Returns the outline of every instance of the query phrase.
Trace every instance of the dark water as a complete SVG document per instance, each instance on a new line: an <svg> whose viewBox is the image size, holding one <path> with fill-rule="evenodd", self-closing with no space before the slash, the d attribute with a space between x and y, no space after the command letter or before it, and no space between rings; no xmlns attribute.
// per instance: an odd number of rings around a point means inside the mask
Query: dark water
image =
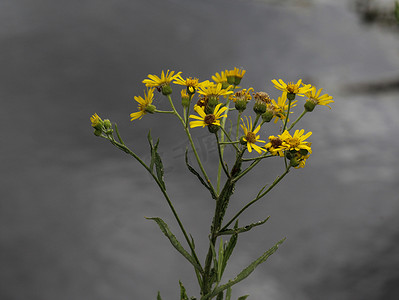
<svg viewBox="0 0 399 300"><path fill-rule="evenodd" d="M399 76L398 35L393 31L374 26L363 26L349 4L324 1L294 1L289 6L247 1L70 1L39 1L3 1L0 5L1 121L0 280L0 299L116 299L155 299L158 289L165 299L176 299L178 295L178 279L183 281L190 295L198 295L192 270L171 247L153 223L145 220L143 216L159 216L169 223L179 237L177 227L161 195L139 165L92 134L88 117L95 112L117 122L126 141L141 155L147 156L146 133L152 127L153 136L161 136L161 151L165 164L168 190L189 231L195 237L202 260L205 252L213 203L185 168L182 156L185 140L176 120L167 116L149 116L131 124L128 114L137 108L132 96L142 94L143 86L140 82L150 73L156 74L168 68L205 79L216 72L237 66L248 70L242 85L274 93L270 80L274 78L293 80L301 78L323 88L336 99L332 110L319 108L301 123L302 128L313 131L312 139L314 152L305 169L292 172L268 199L246 213L241 220L243 224L272 215L269 223L242 236L225 279L233 276L284 235L288 239L275 255L235 289L234 298L249 293L252 299L346 299L350 300L397 299L399 295L398 156L399 103L396 89L374 93L364 86L393 81ZM263 164L237 188L231 211L239 209L243 201L256 194L258 188L278 175L278 166ZM194 138L205 146L200 151L208 169L216 162L215 152L207 150L208 137L198 130Z"/></svg>

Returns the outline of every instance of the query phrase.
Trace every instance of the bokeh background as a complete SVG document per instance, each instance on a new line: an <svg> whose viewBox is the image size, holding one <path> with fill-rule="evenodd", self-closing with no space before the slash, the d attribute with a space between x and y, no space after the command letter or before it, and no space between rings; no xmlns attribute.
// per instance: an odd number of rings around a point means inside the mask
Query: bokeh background
<svg viewBox="0 0 399 300"><path fill-rule="evenodd" d="M122 0L104 1L2 0L0 6L1 181L0 216L0 300L155 299L159 289L164 299L177 299L179 295L178 279L182 280L190 295L199 295L193 270L170 245L154 223L143 217L159 216L167 222L180 239L178 228L161 194L139 164L93 134L89 118L94 113L117 122L124 140L142 157L148 158L147 131L152 127L152 136L161 138L160 151L165 163L167 188L203 259L207 249L207 236L212 215L213 202L184 165L185 136L177 121L170 116L149 115L131 124L129 114L138 108L132 97L143 93L141 81L149 74L157 74L166 69L182 71L184 76L197 76L203 80L222 70L240 67L248 70L241 85L268 92L275 98L278 94L269 80L276 78L292 81L302 78L334 96L333 110L319 106L299 124L312 132L313 153L305 169L295 170L265 199L242 216L240 222L244 224L272 216L268 223L241 236L225 279L231 278L282 237L288 237L280 249L247 279L236 286L233 299L248 293L251 299L296 300L320 299L366 300L399 298L399 198L398 194L399 100L399 50L398 29L392 18L393 1L339 1L327 0L275 1L199 0ZM259 187L273 180L281 171L281 163L263 163L239 185L230 207L230 215L256 194ZM215 167L216 154L205 131L198 129L193 133L207 169ZM268 127L261 134L275 134L276 128ZM159 96L156 101L161 108L164 100Z"/></svg>

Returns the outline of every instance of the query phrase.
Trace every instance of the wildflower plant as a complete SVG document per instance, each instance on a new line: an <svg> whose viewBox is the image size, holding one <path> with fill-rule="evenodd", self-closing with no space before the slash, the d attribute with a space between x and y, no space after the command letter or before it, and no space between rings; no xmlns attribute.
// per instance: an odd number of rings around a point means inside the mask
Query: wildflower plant
<svg viewBox="0 0 399 300"><path fill-rule="evenodd" d="M275 102L265 91L256 91L251 87L235 91L241 83L246 71L236 68L214 74L210 80L200 81L195 77L182 78L181 72L170 71L162 72L160 77L150 74L143 82L148 88L143 97L135 95L134 99L138 104L138 111L130 113L131 120L136 123L143 117L152 117L156 114L172 114L181 125L187 137L188 147L192 150L196 164L191 166L188 157L188 148L185 153L185 163L188 169L207 191L214 202L214 213L210 229L208 250L203 253L205 260L201 262L193 239L182 222L167 191L162 160L158 150L160 143L159 139L154 143L149 131L148 138L151 157L147 163L127 146L121 137L117 126L106 119L102 120L96 113L90 118L96 136L106 139L117 148L128 154L138 161L151 176L165 199L185 240L185 245L176 238L169 226L159 217L146 218L156 222L162 232L169 240L171 244L192 266L198 282L199 296L190 299L207 300L230 300L233 286L249 276L257 266L266 261L286 239L284 238L262 254L233 278L227 281L222 277L240 235L265 223L269 217L257 222L241 225L238 218L250 207L266 196L293 168L298 169L305 167L306 162L312 153L311 142L307 139L313 134L302 129L293 130L300 120L318 105L327 106L334 102L329 94L320 95L322 90L311 85L302 83L301 78L295 82L286 83L281 79L272 81L275 88L282 93ZM242 208L230 214L232 218L225 220L225 216L235 189L241 179L265 159L277 159L281 161L282 171L272 182L261 187L258 193L253 195L253 199L242 203ZM206 130L214 139L218 154L219 164L214 170L206 170L192 135L196 131ZM155 89L167 99L170 105L170 110L166 111L157 110L155 104ZM297 98L302 98L304 110L292 123L288 118L293 109L302 100ZM226 163L225 147L230 147L236 158L232 162ZM173 101L171 84L187 87L178 93ZM181 299L189 299L182 283L179 280ZM281 124L278 131L275 126L267 126L272 119ZM253 110L246 108L253 98ZM236 122L236 126L225 121L232 118ZM267 138L263 137L268 130L273 132ZM238 300L246 300L247 296L238 297ZM158 291L157 300L163 299ZM195 96L199 97L198 101L192 101ZM217 176L208 175L210 171ZM216 177L215 182L211 181L212 177ZM195 111L190 115L190 109Z"/></svg>

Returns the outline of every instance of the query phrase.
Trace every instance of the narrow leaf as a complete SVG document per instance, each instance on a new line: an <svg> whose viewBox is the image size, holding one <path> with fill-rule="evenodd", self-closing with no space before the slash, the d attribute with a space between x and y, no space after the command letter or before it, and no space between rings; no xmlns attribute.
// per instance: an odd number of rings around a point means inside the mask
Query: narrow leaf
<svg viewBox="0 0 399 300"><path fill-rule="evenodd" d="M244 295L246 296L242 296L237 299L239 300L243 300L248 299L246 298L250 296L248 295Z"/></svg>
<svg viewBox="0 0 399 300"><path fill-rule="evenodd" d="M182 281L179 281L180 289L180 300L188 300L188 295L187 297L186 291L182 283L180 282Z"/></svg>
<svg viewBox="0 0 399 300"><path fill-rule="evenodd" d="M153 172L153 168L155 161L155 154L153 142L151 135L151 130L149 130L147 137L150 147L151 152L151 156L150 167L149 167L151 171L152 172Z"/></svg>
<svg viewBox="0 0 399 300"><path fill-rule="evenodd" d="M227 229L219 232L218 235L222 235L237 234L251 230L252 228L263 224L269 220L270 216L264 220L253 223L244 227L237 228L231 229Z"/></svg>
<svg viewBox="0 0 399 300"><path fill-rule="evenodd" d="M226 247L224 252L224 256L222 266L222 275L227 265L227 263L236 245L238 238L238 234L234 233L231 237ZM236 224L237 226L237 223Z"/></svg>
<svg viewBox="0 0 399 300"><path fill-rule="evenodd" d="M231 295L232 291L231 287L228 287L226 293L226 295L225 300L231 300Z"/></svg>
<svg viewBox="0 0 399 300"><path fill-rule="evenodd" d="M186 165L190 172L192 172L200 181L207 189L211 192L212 198L216 200L217 198L216 196L213 192L209 186L201 176L188 162L188 149L186 149L185 154L185 161Z"/></svg>
<svg viewBox="0 0 399 300"><path fill-rule="evenodd" d="M223 295L224 297L223 292L223 291L219 293L216 299L217 300L223 300Z"/></svg>
<svg viewBox="0 0 399 300"><path fill-rule="evenodd" d="M157 177L161 184L164 189L166 189L164 181L164 171L162 161L160 156L157 151L156 153L155 151L155 165L156 169Z"/></svg>
<svg viewBox="0 0 399 300"><path fill-rule="evenodd" d="M224 257L224 253L223 240L221 239L220 241L218 255L217 269L217 273L218 281L220 282L222 276L223 270Z"/></svg>
<svg viewBox="0 0 399 300"><path fill-rule="evenodd" d="M178 251L195 267L198 271L202 272L202 268L201 267L189 253L185 250L177 239L172 233L167 225L162 219L156 217L154 218L147 218L145 219L153 220L157 223L161 230L170 241L177 251Z"/></svg>
<svg viewBox="0 0 399 300"><path fill-rule="evenodd" d="M160 297L160 293L158 290L157 299L158 300L162 300L161 295Z"/></svg>
<svg viewBox="0 0 399 300"><path fill-rule="evenodd" d="M227 283L216 288L210 293L204 296L203 298L206 299L210 299L226 289L241 281L250 275L255 269L258 265L266 261L268 257L272 255L275 251L276 252L280 244L284 242L285 238L284 238L277 243L260 257L249 265L249 266L239 273L233 280L229 280Z"/></svg>

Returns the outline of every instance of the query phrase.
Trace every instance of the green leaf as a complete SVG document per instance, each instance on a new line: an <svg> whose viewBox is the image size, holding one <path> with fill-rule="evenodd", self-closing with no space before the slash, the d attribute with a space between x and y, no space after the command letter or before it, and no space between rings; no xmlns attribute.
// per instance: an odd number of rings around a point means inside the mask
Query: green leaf
<svg viewBox="0 0 399 300"><path fill-rule="evenodd" d="M162 300L161 295L160 297L160 293L158 290L157 299L158 300Z"/></svg>
<svg viewBox="0 0 399 300"><path fill-rule="evenodd" d="M242 296L237 299L239 300L243 300L248 299L246 298L250 296L248 295L244 295L246 296Z"/></svg>
<svg viewBox="0 0 399 300"><path fill-rule="evenodd" d="M399 3L397 0L395 3L395 7L394 14L397 21L398 23L399 21Z"/></svg>
<svg viewBox="0 0 399 300"><path fill-rule="evenodd" d="M188 295L187 297L186 291L182 283L180 282L182 281L179 281L180 289L180 300L188 300Z"/></svg>
<svg viewBox="0 0 399 300"><path fill-rule="evenodd" d="M204 296L203 299L211 299L222 291L223 291L228 288L241 281L250 275L255 269L258 265L266 261L268 257L272 255L275 251L276 252L280 244L284 242L285 238L284 238L277 243L260 257L249 265L249 266L242 271L232 280L230 280L225 284L215 288L212 292Z"/></svg>
<svg viewBox="0 0 399 300"><path fill-rule="evenodd" d="M147 218L145 219L153 220L158 224L161 230L170 241L177 251L178 251L192 264L199 272L203 272L201 267L191 255L185 250L177 239L172 233L167 225L162 219L155 217L153 218Z"/></svg>
<svg viewBox="0 0 399 300"><path fill-rule="evenodd" d="M252 228L263 224L269 220L270 216L264 220L253 223L244 227L237 228L231 229L227 229L219 232L218 235L222 235L237 234L251 230Z"/></svg>
<svg viewBox="0 0 399 300"><path fill-rule="evenodd" d="M151 153L151 158L150 167L149 167L151 171L152 172L153 172L153 168L155 161L155 155L153 141L151 135L151 130L149 130L147 137L150 147Z"/></svg>
<svg viewBox="0 0 399 300"><path fill-rule="evenodd" d="M231 300L231 295L232 291L231 287L228 287L226 293L226 295L225 300Z"/></svg>
<svg viewBox="0 0 399 300"><path fill-rule="evenodd" d="M160 156L157 151L156 153L155 151L155 165L156 169L157 177L161 184L164 189L166 190L165 184L164 181L164 171L162 161ZM158 143L157 144L158 146Z"/></svg>
<svg viewBox="0 0 399 300"><path fill-rule="evenodd" d="M217 300L223 300L223 295L224 297L223 292L223 291L219 293L216 299Z"/></svg>
<svg viewBox="0 0 399 300"><path fill-rule="evenodd" d="M154 146L153 141L151 135L151 131L149 131L147 138L150 146L151 154L151 160L149 168L152 174L153 173L154 165L155 165L156 170L157 178L161 185L163 189L166 189L164 181L164 173L163 164L160 156L157 150L159 145L159 138Z"/></svg>
<svg viewBox="0 0 399 300"><path fill-rule="evenodd" d="M224 249L223 240L221 239L220 241L218 254L217 271L218 282L220 282L223 272L224 254Z"/></svg>
<svg viewBox="0 0 399 300"><path fill-rule="evenodd" d="M227 265L227 263L236 245L238 238L238 234L234 233L231 237L224 251L224 255L222 265L222 275ZM238 224L238 222L236 222L235 227L236 228Z"/></svg>
<svg viewBox="0 0 399 300"><path fill-rule="evenodd" d="M185 156L185 161L187 168L188 166L189 171L193 173L207 189L210 191L212 198L216 200L217 198L217 197L213 192L211 188L209 186L201 176L188 162L188 150L186 147Z"/></svg>

